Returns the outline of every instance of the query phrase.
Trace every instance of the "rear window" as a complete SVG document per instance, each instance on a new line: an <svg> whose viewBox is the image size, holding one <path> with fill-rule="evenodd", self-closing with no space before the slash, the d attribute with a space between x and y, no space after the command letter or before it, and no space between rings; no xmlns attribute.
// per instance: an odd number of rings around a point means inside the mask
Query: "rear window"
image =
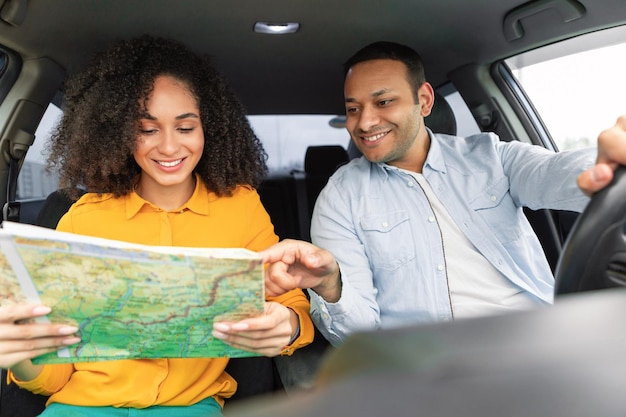
<svg viewBox="0 0 626 417"><path fill-rule="evenodd" d="M268 167L270 171L303 170L305 153L308 146L331 145L340 145L347 149L350 138L344 126L333 127L335 116L329 115L256 115L248 117L255 132L262 142L268 157Z"/></svg>

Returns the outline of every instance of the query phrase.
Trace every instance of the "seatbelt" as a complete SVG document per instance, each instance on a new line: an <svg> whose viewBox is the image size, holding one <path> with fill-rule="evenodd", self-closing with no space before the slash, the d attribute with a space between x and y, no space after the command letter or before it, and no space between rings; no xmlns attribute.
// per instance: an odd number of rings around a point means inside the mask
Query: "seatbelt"
<svg viewBox="0 0 626 417"><path fill-rule="evenodd" d="M306 181L306 173L301 171L293 170L291 173L295 182L298 216L298 221L300 232L300 238L309 242L311 241L310 232L310 219L309 214Z"/></svg>
<svg viewBox="0 0 626 417"><path fill-rule="evenodd" d="M3 208L3 220L15 222L18 222L20 218L20 203L15 201L16 197L17 181L19 170L19 161L15 158L9 155L9 164L8 179L6 201Z"/></svg>
<svg viewBox="0 0 626 417"><path fill-rule="evenodd" d="M15 201L16 197L20 161L34 140L34 135L19 128L14 134L9 143L9 148L4 153L5 160L7 160L9 168L6 201L3 207L3 220L18 222L20 218L20 203Z"/></svg>

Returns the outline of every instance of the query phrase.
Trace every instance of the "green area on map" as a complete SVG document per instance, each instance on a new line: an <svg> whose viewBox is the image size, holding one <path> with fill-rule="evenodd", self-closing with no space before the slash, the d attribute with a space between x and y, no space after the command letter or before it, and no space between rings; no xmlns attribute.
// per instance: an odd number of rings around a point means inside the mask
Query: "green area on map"
<svg viewBox="0 0 626 417"><path fill-rule="evenodd" d="M233 348L211 336L213 322L219 320L236 321L263 313L264 304L263 269L261 259L255 256L228 257L228 249L208 256L157 253L131 249L109 248L98 245L23 238L15 238L14 245L42 302L53 309L48 316L49 322L73 324L79 328L80 343L58 352L38 357L35 363L60 363L142 358L241 357L255 354ZM0 251L0 300L22 301L26 298L21 290L23 277L18 277L11 266L16 261L11 261Z"/></svg>

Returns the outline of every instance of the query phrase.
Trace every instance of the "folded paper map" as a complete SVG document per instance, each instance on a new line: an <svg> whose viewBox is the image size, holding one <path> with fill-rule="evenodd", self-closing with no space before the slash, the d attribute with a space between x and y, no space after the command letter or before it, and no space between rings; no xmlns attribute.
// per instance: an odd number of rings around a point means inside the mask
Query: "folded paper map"
<svg viewBox="0 0 626 417"><path fill-rule="evenodd" d="M211 336L213 321L235 321L261 314L264 307L263 264L258 254L245 249L191 248L140 245L61 232L39 227L3 221L0 231L0 305L19 302L40 302L52 308L52 312L36 321L71 324L79 328L80 343L57 352L35 358L34 363L61 363L140 358L242 357L254 354L233 348Z"/></svg>

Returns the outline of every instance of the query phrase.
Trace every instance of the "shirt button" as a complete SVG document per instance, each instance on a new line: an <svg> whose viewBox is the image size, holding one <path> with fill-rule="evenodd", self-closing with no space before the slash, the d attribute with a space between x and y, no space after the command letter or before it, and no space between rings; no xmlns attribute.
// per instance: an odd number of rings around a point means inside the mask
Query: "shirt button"
<svg viewBox="0 0 626 417"><path fill-rule="evenodd" d="M387 222L383 222L382 225L382 227L387 228L388 227L388 223Z"/></svg>
<svg viewBox="0 0 626 417"><path fill-rule="evenodd" d="M493 202L497 201L497 197L496 196L492 196L490 197L491 201L495 201Z"/></svg>
<svg viewBox="0 0 626 417"><path fill-rule="evenodd" d="M428 222L433 223L435 221L435 217L434 216L430 216L429 218L428 216Z"/></svg>
<svg viewBox="0 0 626 417"><path fill-rule="evenodd" d="M414 185L415 184L411 181L408 181L407 184L409 187L413 187Z"/></svg>
<svg viewBox="0 0 626 417"><path fill-rule="evenodd" d="M437 270L439 271L443 271L444 270L444 266L440 264L440 265L437 266Z"/></svg>

